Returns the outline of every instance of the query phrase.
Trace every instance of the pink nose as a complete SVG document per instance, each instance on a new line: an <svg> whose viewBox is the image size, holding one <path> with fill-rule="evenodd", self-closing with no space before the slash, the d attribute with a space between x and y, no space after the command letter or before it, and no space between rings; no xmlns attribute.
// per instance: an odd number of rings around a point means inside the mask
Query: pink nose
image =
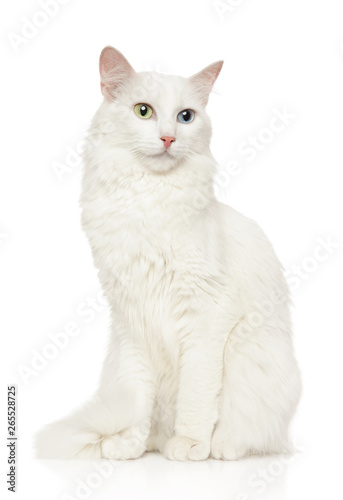
<svg viewBox="0 0 343 500"><path fill-rule="evenodd" d="M170 147L171 143L175 141L175 138L173 137L168 136L164 136L160 138L164 143L165 148L168 149Z"/></svg>

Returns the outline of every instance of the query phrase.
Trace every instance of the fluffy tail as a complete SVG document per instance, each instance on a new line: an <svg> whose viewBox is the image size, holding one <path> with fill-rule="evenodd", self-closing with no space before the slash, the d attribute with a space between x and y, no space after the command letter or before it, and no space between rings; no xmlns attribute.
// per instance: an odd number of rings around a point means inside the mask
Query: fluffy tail
<svg viewBox="0 0 343 500"><path fill-rule="evenodd" d="M70 416L53 423L46 425L35 437L36 458L65 459L89 459L93 460L101 458L101 442L104 436L111 435L119 431L114 426L113 412L106 406L95 399L91 401L76 411Z"/></svg>

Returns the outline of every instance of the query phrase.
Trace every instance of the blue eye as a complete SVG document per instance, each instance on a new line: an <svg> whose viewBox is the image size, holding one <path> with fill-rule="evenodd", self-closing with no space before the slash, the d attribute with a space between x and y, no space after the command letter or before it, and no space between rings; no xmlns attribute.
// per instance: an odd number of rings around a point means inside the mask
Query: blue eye
<svg viewBox="0 0 343 500"><path fill-rule="evenodd" d="M195 113L193 110L189 109L186 109L177 114L177 119L178 121L185 124L189 123L193 121L195 117Z"/></svg>

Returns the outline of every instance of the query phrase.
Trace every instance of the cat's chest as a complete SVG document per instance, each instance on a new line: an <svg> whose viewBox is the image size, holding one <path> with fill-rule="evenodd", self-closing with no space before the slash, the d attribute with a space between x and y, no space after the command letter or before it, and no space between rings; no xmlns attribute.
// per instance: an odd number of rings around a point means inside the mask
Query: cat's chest
<svg viewBox="0 0 343 500"><path fill-rule="evenodd" d="M184 249L190 246L192 231L194 234L194 225L188 224L187 211L181 204L169 202L167 194L146 192L142 193L125 190L118 190L110 197L104 195L96 197L84 205L83 216L83 224L91 245L97 267L107 267L108 270L116 268L127 274L130 270L133 274L144 276L147 272L147 268L154 269L173 265L175 259L180 259Z"/></svg>
<svg viewBox="0 0 343 500"><path fill-rule="evenodd" d="M182 293L184 288L205 279L212 273L211 267L212 255L211 235L207 229L209 225L205 216L191 219L189 215L189 208L167 191L153 192L145 190L141 192L127 187L122 189L116 189L111 196L104 192L101 196L89 197L83 208L83 223L92 248L95 265L100 271L101 279L106 288L120 290L121 294L133 302L139 303L144 295L151 297L155 304L162 300L166 302L170 298L175 287Z"/></svg>
<svg viewBox="0 0 343 500"><path fill-rule="evenodd" d="M115 310L119 311L125 322L131 327L131 331L141 339L152 338L162 342L168 352L174 352L173 344L175 340L170 330L172 324L175 298L179 295L181 286L179 267L176 271L171 249L167 254L162 252L160 248L149 248L145 254L142 250L137 253L124 252L120 245L116 245L105 263L101 262L99 275L109 300Z"/></svg>
<svg viewBox="0 0 343 500"><path fill-rule="evenodd" d="M161 215L156 213L144 217L142 213L133 216L113 214L109 216L112 220L107 219L107 229L98 227L96 236L92 243L93 252L95 263L100 272L101 281L115 302L120 303L125 307L137 311L141 310L145 317L153 319L161 323L173 308L173 301L188 295L193 296L195 287L208 273L208 261L206 257L206 252L202 251L198 244L185 228L175 227L168 219L162 220Z"/></svg>

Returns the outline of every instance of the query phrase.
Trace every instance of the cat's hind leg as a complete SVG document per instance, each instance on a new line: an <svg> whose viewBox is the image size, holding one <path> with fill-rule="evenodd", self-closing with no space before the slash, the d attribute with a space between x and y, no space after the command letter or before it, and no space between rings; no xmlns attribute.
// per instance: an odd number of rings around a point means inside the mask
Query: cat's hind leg
<svg viewBox="0 0 343 500"><path fill-rule="evenodd" d="M250 454L284 453L290 450L288 438L288 427L297 405L300 394L300 376L293 352L289 334L284 325L279 326L270 321L252 330L243 320L232 333L226 345L224 356L224 373L223 386L219 404L219 417L212 437L211 448L212 457L218 459L235 460Z"/></svg>

